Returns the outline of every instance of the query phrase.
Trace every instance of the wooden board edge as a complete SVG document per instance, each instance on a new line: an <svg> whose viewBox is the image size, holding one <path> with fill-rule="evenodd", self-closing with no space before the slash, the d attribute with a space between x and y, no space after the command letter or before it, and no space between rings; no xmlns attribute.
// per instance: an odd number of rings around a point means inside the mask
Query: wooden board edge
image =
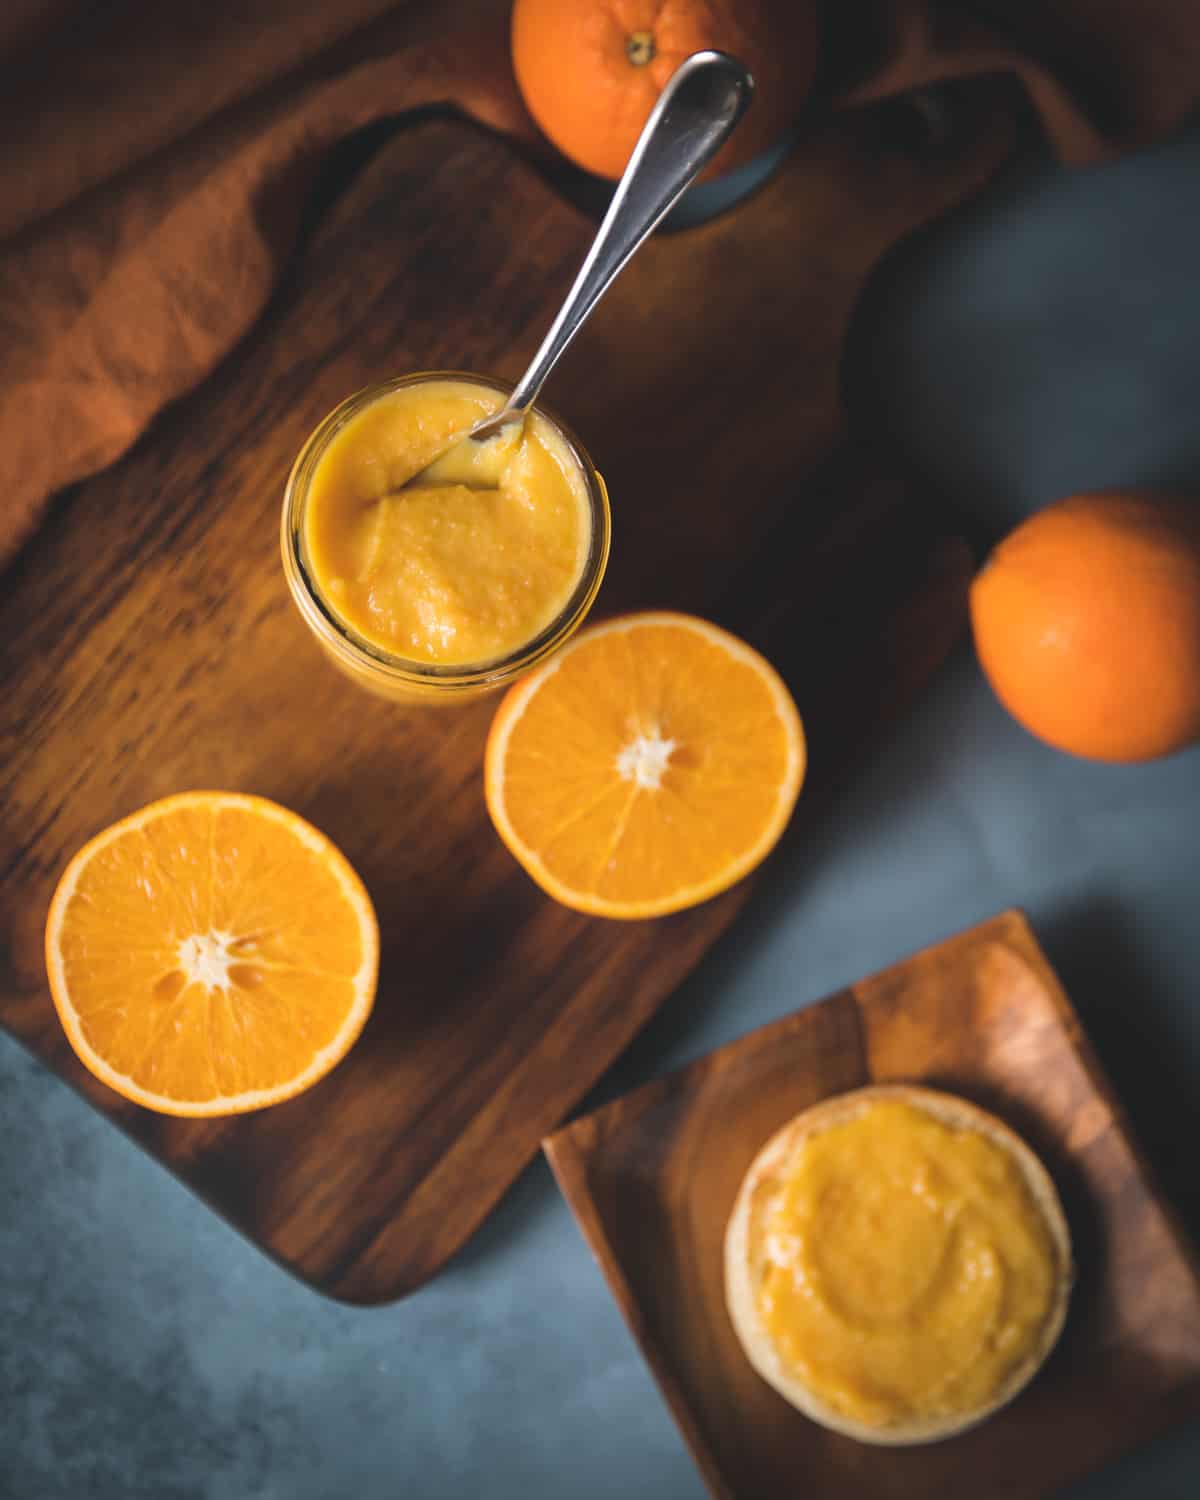
<svg viewBox="0 0 1200 1500"><path fill-rule="evenodd" d="M514 1169L503 1182L472 1203L465 1228L448 1249L440 1248L404 1278L392 1278L383 1292L372 1290L369 1280L358 1290L353 1271L392 1233L403 1233L405 1207L426 1192L436 1197L439 1176L454 1160L454 1149L443 1155L414 1192L400 1199L350 1261L348 1270L325 1277L323 1284L309 1280L306 1273L299 1273L306 1284L316 1285L323 1294L352 1307L388 1306L408 1298L442 1273L467 1246L540 1151L544 1151L545 1141L561 1130L579 1104L669 1002L685 979L735 924L753 890L758 872L752 872L739 886L717 898L725 907L697 957L690 960L667 990L654 1001L644 1000L622 1012L619 1045L601 1052L599 1062L579 1071L569 1084L555 1087L540 1104L527 1147L519 1152ZM573 1007L569 1004L541 1034L539 1046L551 1050L557 1028L568 1029ZM474 1117L456 1139L455 1149L479 1127L481 1116ZM520 1092L511 1075L501 1089ZM495 1132L491 1126L481 1132L483 1139L490 1140Z"/></svg>
<svg viewBox="0 0 1200 1500"><path fill-rule="evenodd" d="M931 940L866 975L852 981L848 987L864 1003L870 1004L872 991L885 984L890 988L904 988L910 971L923 965L935 955L948 956L960 950L977 949L982 942L992 941L1020 949L1021 957L1027 957L1030 952L1041 954L1024 913L1016 908L1005 908L989 917Z"/></svg>
<svg viewBox="0 0 1200 1500"><path fill-rule="evenodd" d="M858 993L885 979L893 979L929 955L959 945L972 946L983 934L1006 940L1025 931L1040 955L1023 913L1009 908L972 926L926 944L874 972L725 1041L699 1057L635 1087L625 1093L564 1124L543 1139L542 1148L547 1155L569 1149L581 1166L586 1157L581 1144L584 1135L601 1136L613 1118L626 1114L632 1105L644 1109L657 1105L680 1090L689 1091L719 1064L721 1055L746 1045L763 1046L795 1029L804 1029L806 1017L826 1004L851 999L861 1008Z"/></svg>
<svg viewBox="0 0 1200 1500"><path fill-rule="evenodd" d="M1127 1145L1146 1188L1161 1215L1180 1259L1191 1278L1200 1303L1200 1251L1160 1179L1157 1171L1142 1145L1137 1129L1111 1081L1071 1000L1048 956L1038 941L1031 922L1023 910L1011 907L993 920L1004 922L1010 934L1007 942L1033 969L1044 986L1057 1016L1093 1087L1111 1114L1114 1128Z"/></svg>
<svg viewBox="0 0 1200 1500"><path fill-rule="evenodd" d="M587 1186L587 1165L575 1137L578 1121L543 1139L541 1147L561 1192L603 1276L634 1341L637 1352L646 1363L693 1458L714 1500L739 1500L734 1491L730 1489L694 1413L670 1366L649 1333L637 1298L624 1273Z"/></svg>

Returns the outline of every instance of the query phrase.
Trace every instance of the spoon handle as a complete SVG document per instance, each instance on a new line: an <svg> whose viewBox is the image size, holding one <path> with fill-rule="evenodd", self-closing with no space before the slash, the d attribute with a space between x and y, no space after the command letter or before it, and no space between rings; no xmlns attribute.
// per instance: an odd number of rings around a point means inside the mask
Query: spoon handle
<svg viewBox="0 0 1200 1500"><path fill-rule="evenodd" d="M510 397L505 413L524 413L534 402L547 376L606 290L638 248L727 139L749 105L754 86L751 74L734 58L711 49L693 54L677 69L662 92L644 128L586 258L565 301L532 362Z"/></svg>

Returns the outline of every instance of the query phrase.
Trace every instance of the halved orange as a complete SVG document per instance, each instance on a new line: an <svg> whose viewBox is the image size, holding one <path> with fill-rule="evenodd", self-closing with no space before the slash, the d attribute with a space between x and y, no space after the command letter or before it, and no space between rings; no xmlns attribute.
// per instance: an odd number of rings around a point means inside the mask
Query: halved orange
<svg viewBox="0 0 1200 1500"><path fill-rule="evenodd" d="M628 616L586 629L544 665L510 688L493 721L485 757L485 789L488 809L500 836L525 870L546 892L569 907L595 915L629 919L657 916L689 907L724 890L755 868L776 843L791 815L805 773L806 749L801 719L786 686L764 657L732 635L700 618L658 611Z"/></svg>
<svg viewBox="0 0 1200 1500"><path fill-rule="evenodd" d="M174 1115L220 1115L257 1109L300 1093L329 1071L354 1043L373 1005L378 963L378 928L369 896L349 862L325 836L294 813L261 797L225 792L188 792L153 803L101 832L71 859L52 898L44 939L51 993L70 1043L88 1070L120 1094L146 1107Z"/></svg>

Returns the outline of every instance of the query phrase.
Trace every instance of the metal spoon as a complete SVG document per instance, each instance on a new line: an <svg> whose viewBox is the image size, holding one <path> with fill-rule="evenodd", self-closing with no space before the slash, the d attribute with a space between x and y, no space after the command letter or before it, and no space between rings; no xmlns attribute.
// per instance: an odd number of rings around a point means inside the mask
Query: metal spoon
<svg viewBox="0 0 1200 1500"><path fill-rule="evenodd" d="M509 438L515 438L555 364L620 271L725 142L751 102L754 86L750 72L732 56L708 49L689 56L667 82L645 126L587 256L549 332L502 410L480 420L406 483L466 483L487 489L499 485L499 466L481 448L510 429ZM511 446L505 442L492 450L499 459Z"/></svg>

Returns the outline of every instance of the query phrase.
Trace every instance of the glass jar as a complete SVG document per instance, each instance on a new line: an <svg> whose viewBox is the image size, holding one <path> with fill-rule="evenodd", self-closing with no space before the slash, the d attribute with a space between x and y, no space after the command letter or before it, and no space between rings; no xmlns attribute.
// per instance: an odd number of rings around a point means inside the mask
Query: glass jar
<svg viewBox="0 0 1200 1500"><path fill-rule="evenodd" d="M501 688L553 655L570 637L589 613L603 578L609 553L611 520L607 491L603 480L578 440L559 419L540 406L536 409L554 430L576 463L586 486L591 526L588 553L576 585L562 609L538 634L503 656L484 661L445 665L403 658L364 638L341 618L320 587L307 554L305 513L316 469L336 434L369 405L401 388L429 381L448 380L483 386L507 399L512 386L494 379L465 373L440 371L411 374L367 387L344 400L317 426L300 451L287 482L282 510L281 545L284 571L291 595L304 621L330 660L361 687L392 700L436 704L459 702Z"/></svg>

